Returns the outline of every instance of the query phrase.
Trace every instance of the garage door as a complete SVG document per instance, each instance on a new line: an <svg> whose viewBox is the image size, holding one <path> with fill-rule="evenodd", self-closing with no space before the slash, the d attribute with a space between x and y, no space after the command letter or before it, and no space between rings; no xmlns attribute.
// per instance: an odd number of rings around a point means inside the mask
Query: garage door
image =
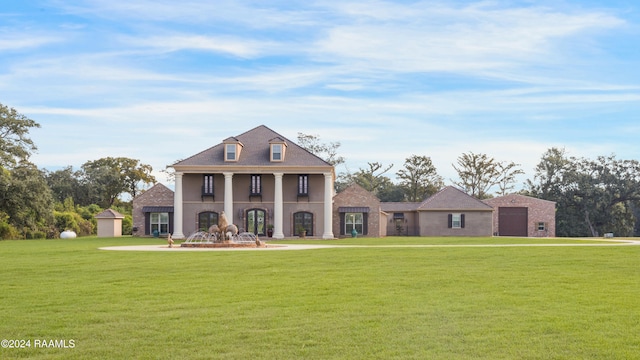
<svg viewBox="0 0 640 360"><path fill-rule="evenodd" d="M527 226L528 222L528 208L524 207L499 207L499 236L528 236Z"/></svg>

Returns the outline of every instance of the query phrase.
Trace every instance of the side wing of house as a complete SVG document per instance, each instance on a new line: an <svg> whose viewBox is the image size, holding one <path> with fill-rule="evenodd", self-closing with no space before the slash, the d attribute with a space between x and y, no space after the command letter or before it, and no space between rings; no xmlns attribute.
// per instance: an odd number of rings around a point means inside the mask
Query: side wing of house
<svg viewBox="0 0 640 360"><path fill-rule="evenodd" d="M382 202L381 207L382 211L387 214L384 226L384 231L387 236L416 236L420 235L419 218L417 210L418 206L422 203L412 202Z"/></svg>
<svg viewBox="0 0 640 360"><path fill-rule="evenodd" d="M382 219L385 219L380 209L380 201L375 195L354 183L338 194L333 199L333 228L336 236L343 237L351 237L354 229L358 236L363 236L376 237L383 236L387 234L380 229L383 224Z"/></svg>
<svg viewBox="0 0 640 360"><path fill-rule="evenodd" d="M153 235L156 230L158 235L165 236L173 231L174 196L174 192L162 184L158 183L140 195L133 199L133 236L146 236Z"/></svg>
<svg viewBox="0 0 640 360"><path fill-rule="evenodd" d="M535 198L517 194L511 194L500 197L485 200L483 201L494 208L493 222L495 231L495 235L506 236L548 237L555 237L556 227L555 212L555 202Z"/></svg>
<svg viewBox="0 0 640 360"><path fill-rule="evenodd" d="M486 204L470 196L456 188L449 186L440 191L427 199L418 207L419 225L419 231L421 236L492 236L493 232L493 208Z"/></svg>

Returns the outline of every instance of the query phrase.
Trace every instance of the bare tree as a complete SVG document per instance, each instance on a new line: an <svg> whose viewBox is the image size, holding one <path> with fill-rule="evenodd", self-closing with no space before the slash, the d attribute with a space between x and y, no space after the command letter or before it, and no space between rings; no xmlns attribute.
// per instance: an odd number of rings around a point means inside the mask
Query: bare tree
<svg viewBox="0 0 640 360"><path fill-rule="evenodd" d="M454 183L463 189L470 195L480 199L485 199L490 197L489 190L493 185L497 184L500 174L499 163L494 159L489 157L485 154L476 154L471 152L463 153L457 160L458 166L452 165L458 173L460 181Z"/></svg>
<svg viewBox="0 0 640 360"><path fill-rule="evenodd" d="M344 163L345 161L344 157L338 155L337 150L341 146L340 142L331 142L327 144L320 142L319 135L311 135L298 132L298 145L315 155L320 157L330 164L336 166Z"/></svg>
<svg viewBox="0 0 640 360"><path fill-rule="evenodd" d="M503 196L511 192L515 189L516 179L517 175L524 174L524 171L518 168L520 165L513 162L506 164L501 161L498 165L498 170L500 174L497 180L497 184L499 188L499 195Z"/></svg>

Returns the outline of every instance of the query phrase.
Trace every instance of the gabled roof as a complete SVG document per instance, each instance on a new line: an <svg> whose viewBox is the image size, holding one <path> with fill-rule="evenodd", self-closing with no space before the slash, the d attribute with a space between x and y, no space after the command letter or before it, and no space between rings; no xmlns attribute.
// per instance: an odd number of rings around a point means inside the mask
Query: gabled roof
<svg viewBox="0 0 640 360"><path fill-rule="evenodd" d="M165 193L169 195L173 195L174 191L170 189L161 183L156 183L150 188L140 194L133 199L136 201L145 198L152 195Z"/></svg>
<svg viewBox="0 0 640 360"><path fill-rule="evenodd" d="M178 162L173 165L177 171L181 167L186 167L193 166L198 167L203 166L226 167L262 167L267 166L284 167L288 166L325 167L329 170L333 168L330 164L291 141L267 127L262 125L241 134L227 138L224 142L232 141L241 143L243 147L238 160L233 162L225 162L224 155L224 143L221 143L183 160ZM284 161L275 163L270 161L270 141L274 139L279 139L287 144L286 155Z"/></svg>
<svg viewBox="0 0 640 360"><path fill-rule="evenodd" d="M491 211L494 209L487 204L465 193L461 190L452 186L447 186L435 194L423 201L418 207L418 211L443 210L466 210Z"/></svg>
<svg viewBox="0 0 640 360"><path fill-rule="evenodd" d="M380 200L371 192L365 189L357 183L353 182L342 191L334 196L334 200L340 201L341 198L348 196L352 198L350 201L360 203L372 203L370 202L380 203Z"/></svg>
<svg viewBox="0 0 640 360"><path fill-rule="evenodd" d="M107 209L96 215L95 214L95 218L100 219L121 219L125 218L125 216L114 210L110 209Z"/></svg>
<svg viewBox="0 0 640 360"><path fill-rule="evenodd" d="M381 202L381 210L388 213L399 212L415 212L421 203L419 202Z"/></svg>
<svg viewBox="0 0 640 360"><path fill-rule="evenodd" d="M497 202L510 202L516 204L525 202L547 203L551 203L555 204L557 202L537 198L518 194L509 194L502 196L484 200L483 201L488 204L491 205Z"/></svg>

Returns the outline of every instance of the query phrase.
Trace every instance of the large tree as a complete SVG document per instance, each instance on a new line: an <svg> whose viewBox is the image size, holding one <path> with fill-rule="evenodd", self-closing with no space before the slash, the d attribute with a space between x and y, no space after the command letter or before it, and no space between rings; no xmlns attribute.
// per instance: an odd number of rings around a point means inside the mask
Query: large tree
<svg viewBox="0 0 640 360"><path fill-rule="evenodd" d="M457 159L458 166L452 165L457 172L459 177L459 181L453 183L457 185L470 195L480 199L490 198L489 189L496 184L500 174L498 163L495 159L490 157L485 154L477 154L470 152L464 153Z"/></svg>
<svg viewBox="0 0 640 360"><path fill-rule="evenodd" d="M557 203L556 233L560 236L598 236L606 232L611 232L624 236L633 235L636 221L635 210L640 202L640 163L635 160L621 160L613 156L600 156L594 160L585 158L567 157L563 149L552 148L545 153L537 167L533 181L528 181L528 190L531 195Z"/></svg>
<svg viewBox="0 0 640 360"><path fill-rule="evenodd" d="M452 165L459 175L459 181L454 183L471 195L479 199L484 199L492 197L490 193L491 188L497 185L499 189L498 194L505 195L514 189L517 175L524 174L522 170L518 168L520 165L513 162L507 163L498 161L491 157L485 154L477 154L470 152L461 155L457 160L458 167L454 164Z"/></svg>
<svg viewBox="0 0 640 360"><path fill-rule="evenodd" d="M401 180L400 185L404 188L407 201L416 202L421 201L441 189L444 185L443 178L438 174L436 169L432 162L430 157L413 155L406 159L404 164L404 168L400 170L396 173L397 177Z"/></svg>
<svg viewBox="0 0 640 360"><path fill-rule="evenodd" d="M81 171L74 171L72 166L67 166L65 168L53 171L45 171L45 177L56 201L62 203L68 198L72 198L75 203L80 204L86 204L90 201L87 198L87 192L81 181L83 175Z"/></svg>
<svg viewBox="0 0 640 360"><path fill-rule="evenodd" d="M50 190L42 173L34 164L24 161L18 163L10 170L0 168L0 213L5 213L8 217L9 223L17 229L23 235L35 232L46 233L53 220L53 198Z"/></svg>
<svg viewBox="0 0 640 360"><path fill-rule="evenodd" d="M17 112L14 108L10 108L4 105L0 104L0 166L5 167L11 167L17 164L18 162L27 160L33 151L37 150L37 148L31 139L27 136L31 128L37 128L41 127L38 123Z"/></svg>
<svg viewBox="0 0 640 360"><path fill-rule="evenodd" d="M93 161L89 161L82 165L82 170L84 174L84 183L88 190L90 202L106 207L112 206L117 198L122 194L126 193L134 197L139 193L141 185L155 183L156 181L155 177L151 175L152 169L151 165L141 164L139 160L122 157L113 158L109 157Z"/></svg>

